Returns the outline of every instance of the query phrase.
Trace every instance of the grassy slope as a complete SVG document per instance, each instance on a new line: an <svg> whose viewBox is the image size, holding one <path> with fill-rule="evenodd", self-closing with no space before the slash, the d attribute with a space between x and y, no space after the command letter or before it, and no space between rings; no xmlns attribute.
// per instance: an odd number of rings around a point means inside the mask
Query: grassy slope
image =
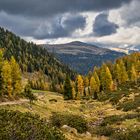
<svg viewBox="0 0 140 140"><path fill-rule="evenodd" d="M31 109L30 106L27 102L22 104L16 105L14 105L0 106L0 108L4 108L8 109L17 110L24 112L30 111L30 112L39 114L42 117L46 117L48 120L52 113L53 112L64 112L81 115L85 117L89 124L89 131L93 134L93 138L91 139L99 140L101 137L97 137L95 130L99 127L103 120L107 120L103 118L105 118L115 115L121 116L125 116L128 114L133 114L137 112L131 110L126 112L122 110L118 110L108 102L107 101L103 102L100 102L91 100L85 101L87 100L77 101L64 101L62 96L56 93L39 91L34 91L34 92L38 97L39 99L33 105ZM117 128L124 128L128 129L133 127L137 124L138 128L140 126L140 122L136 118L133 118L129 119L124 119L116 121L112 120L111 121L109 125L110 127ZM66 136L70 139L79 140L85 138L83 139L87 140L92 138L89 138L79 134L77 135L66 133ZM48 101L51 99L55 99L58 101L56 102L52 102ZM108 138L102 137L102 139L106 139Z"/></svg>

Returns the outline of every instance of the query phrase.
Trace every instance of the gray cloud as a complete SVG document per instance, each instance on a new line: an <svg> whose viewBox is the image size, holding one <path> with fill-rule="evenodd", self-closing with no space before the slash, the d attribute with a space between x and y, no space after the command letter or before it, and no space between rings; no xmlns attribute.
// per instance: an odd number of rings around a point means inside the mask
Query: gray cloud
<svg viewBox="0 0 140 140"><path fill-rule="evenodd" d="M26 18L25 17L9 15L4 12L1 12L0 15L0 26L2 26L16 32L16 34L23 36L30 36L36 39L56 38L62 37L66 37L71 36L72 33L77 29L84 29L84 28L86 24L86 18L81 15L77 15L77 14L74 16L70 15L66 16L63 17L63 15L51 18L49 20L43 19L42 20Z"/></svg>
<svg viewBox="0 0 140 140"><path fill-rule="evenodd" d="M133 0L132 2L128 4L121 8L121 9L120 13L123 20L125 20L126 24L126 26L133 25L131 26L135 25L140 27L140 11L139 13L140 7L140 0Z"/></svg>
<svg viewBox="0 0 140 140"><path fill-rule="evenodd" d="M103 36L110 35L116 33L116 31L118 27L118 25L114 23L109 21L108 18L108 13L102 13L98 15L97 16L95 19L95 21L93 25L93 31L95 36Z"/></svg>
<svg viewBox="0 0 140 140"><path fill-rule="evenodd" d="M37 31L36 32L34 35L35 38L38 39L53 38L66 37L71 36L74 31L78 29L84 29L84 28L86 24L86 18L80 15L76 15L73 17L74 16L70 16L66 17L63 21L63 18L62 17L54 19L53 20L52 22L51 20L51 25L47 26L46 24L46 29L44 29L45 26L43 26Z"/></svg>
<svg viewBox="0 0 140 140"><path fill-rule="evenodd" d="M16 14L28 16L40 16L40 17L56 15L56 14L68 12L76 12L93 11L97 11L106 10L120 7L122 4L127 3L128 3L133 0L1 0L0 3L0 11L4 11L11 14Z"/></svg>

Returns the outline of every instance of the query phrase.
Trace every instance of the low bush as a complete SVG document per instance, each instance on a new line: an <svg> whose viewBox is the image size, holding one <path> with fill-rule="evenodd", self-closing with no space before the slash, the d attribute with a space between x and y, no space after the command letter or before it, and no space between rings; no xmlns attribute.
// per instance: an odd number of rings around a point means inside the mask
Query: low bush
<svg viewBox="0 0 140 140"><path fill-rule="evenodd" d="M120 131L122 132L119 132L113 133L111 137L110 136L110 140L140 140L140 129L136 130L131 130L124 132Z"/></svg>
<svg viewBox="0 0 140 140"><path fill-rule="evenodd" d="M101 124L101 126L105 126L114 124L115 123L123 121L127 119L136 119L134 118L140 119L140 114L138 113L136 113L134 114L120 115L115 115L104 118L104 119Z"/></svg>
<svg viewBox="0 0 140 140"><path fill-rule="evenodd" d="M102 136L111 136L113 134L115 130L110 126L101 126L103 127L100 126L96 128L96 134Z"/></svg>
<svg viewBox="0 0 140 140"><path fill-rule="evenodd" d="M63 125L67 125L76 129L78 129L76 130L80 133L86 132L88 128L87 129L87 124L86 120L82 117L78 115L69 114L57 113L53 113L53 114L50 119L51 120L51 124L54 126L58 127L62 127Z"/></svg>
<svg viewBox="0 0 140 140"><path fill-rule="evenodd" d="M123 109L123 111L137 110L140 105L140 95L138 96L137 97L136 95L135 100L131 100L127 101L124 102L119 104L117 108L118 109Z"/></svg>
<svg viewBox="0 0 140 140"><path fill-rule="evenodd" d="M5 110L3 109L1 110L0 111L0 140L65 140L65 138L63 134L57 129L53 127L48 126L47 122L43 119L41 119L38 115L34 115L30 113L22 113L18 111Z"/></svg>

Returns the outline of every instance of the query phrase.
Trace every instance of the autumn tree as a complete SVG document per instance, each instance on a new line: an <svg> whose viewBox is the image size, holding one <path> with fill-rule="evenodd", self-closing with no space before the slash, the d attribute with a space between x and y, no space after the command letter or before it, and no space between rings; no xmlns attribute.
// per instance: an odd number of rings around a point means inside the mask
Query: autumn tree
<svg viewBox="0 0 140 140"><path fill-rule="evenodd" d="M112 90L113 82L111 73L108 67L104 64L103 65L101 69L101 81L102 89L105 90L110 90L108 91Z"/></svg>
<svg viewBox="0 0 140 140"><path fill-rule="evenodd" d="M2 72L3 60L3 54L1 50L0 52L0 95L1 97L3 93L2 90L2 84L3 86L2 81Z"/></svg>
<svg viewBox="0 0 140 140"><path fill-rule="evenodd" d="M89 94L89 80L87 76L85 76L84 79L84 92L85 96L88 96Z"/></svg>
<svg viewBox="0 0 140 140"><path fill-rule="evenodd" d="M71 82L72 88L72 99L75 99L76 97L76 96L75 83L73 82Z"/></svg>
<svg viewBox="0 0 140 140"><path fill-rule="evenodd" d="M94 98L97 99L97 84L95 78L92 76L90 80L90 95L93 96L94 94Z"/></svg>
<svg viewBox="0 0 140 140"><path fill-rule="evenodd" d="M93 76L95 79L97 86L97 87L96 91L99 92L100 90L100 81L98 76L96 72L96 70L93 75Z"/></svg>
<svg viewBox="0 0 140 140"><path fill-rule="evenodd" d="M2 71L1 76L2 74L2 91L4 95L8 95L11 99L12 97L12 93L13 89L12 84L12 77L11 72L12 74L11 67L10 63L6 60L6 61L3 62Z"/></svg>
<svg viewBox="0 0 140 140"><path fill-rule="evenodd" d="M135 65L132 65L130 73L130 80L133 82L137 83L137 75L136 70L134 66Z"/></svg>
<svg viewBox="0 0 140 140"><path fill-rule="evenodd" d="M22 89L22 83L21 82L22 80L20 68L16 61L15 60L13 56L10 61L11 69L12 84L13 89L12 93L14 97L15 96L21 93Z"/></svg>
<svg viewBox="0 0 140 140"><path fill-rule="evenodd" d="M121 84L126 82L127 80L128 82L128 75L126 69L126 68L123 61L121 60L119 64L120 68L119 76L120 78L120 82Z"/></svg>
<svg viewBox="0 0 140 140"><path fill-rule="evenodd" d="M114 66L113 72L113 76L117 83L118 82L120 85L121 81L121 72L120 65L116 63Z"/></svg>
<svg viewBox="0 0 140 140"><path fill-rule="evenodd" d="M84 84L83 79L81 75L78 75L77 78L77 85L76 83L77 89L77 94L76 98L79 99L82 97L83 97L84 93Z"/></svg>

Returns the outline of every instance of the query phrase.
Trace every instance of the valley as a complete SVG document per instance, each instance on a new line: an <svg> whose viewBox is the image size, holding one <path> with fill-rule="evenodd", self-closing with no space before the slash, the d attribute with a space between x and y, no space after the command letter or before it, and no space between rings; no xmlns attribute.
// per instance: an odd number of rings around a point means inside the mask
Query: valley
<svg viewBox="0 0 140 140"><path fill-rule="evenodd" d="M136 52L128 55L107 49L100 48L96 46L87 44L82 42L72 42L68 44L63 44L50 47L50 50L55 47L50 54L44 46L39 46L35 44L26 42L11 32L0 28L0 33L4 36L0 36L0 111L0 140L63 140L134 140L140 140L140 58L140 53ZM65 62L55 55L55 51L63 57ZM67 64L74 65L70 69ZM77 69L75 73L75 68Z"/></svg>
<svg viewBox="0 0 140 140"><path fill-rule="evenodd" d="M140 131L140 121L139 123L140 116L138 110L133 109L126 112L126 111L118 109L117 108L118 105L112 105L108 100L106 101L88 100L82 99L84 100L73 100L67 101L63 100L63 96L60 94L52 92L46 91L33 91L36 96L37 94L38 100L33 103L31 107L29 103L23 103L21 104L0 106L0 109L13 110L13 111L30 112L33 114L37 114L41 116L41 118L46 118L50 123L51 121L50 119L54 112L56 112L65 115L76 115L81 116L86 119L88 129L86 130L89 132L83 132L81 133L77 132L77 130L73 128L63 128L63 125L67 125L67 123L62 121L58 119L57 121L61 123L62 123L60 129L68 140L83 140L81 139L90 140L109 140L107 139L116 140L122 140L131 138L135 140L138 140L140 136L139 136L138 132ZM140 89L135 87L133 90L133 88L127 89L121 91L121 94L127 92L128 94L124 96L128 101L134 101L131 97L132 95L136 97L139 96ZM122 99L122 96L119 101L120 103ZM116 98L114 95L114 99ZM129 135L129 133L133 133ZM112 98L113 100L113 95Z"/></svg>

